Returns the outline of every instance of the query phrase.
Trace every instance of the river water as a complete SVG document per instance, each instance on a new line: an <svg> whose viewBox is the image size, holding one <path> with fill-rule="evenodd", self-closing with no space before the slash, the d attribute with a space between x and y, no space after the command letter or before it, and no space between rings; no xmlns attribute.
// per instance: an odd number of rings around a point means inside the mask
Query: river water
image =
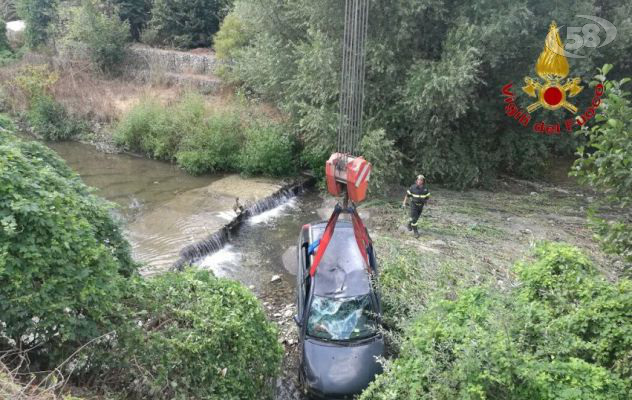
<svg viewBox="0 0 632 400"><path fill-rule="evenodd" d="M245 203L267 196L280 186L279 182L263 179L244 179L234 175L212 175L192 177L173 165L126 154L108 154L100 152L90 145L74 142L49 144L81 177L86 184L95 188L97 194L117 204L114 212L120 216L128 238L132 245L134 258L145 264L141 272L146 275L155 274L168 269L178 257L178 252L185 246L203 238L224 224L235 215L232 209L236 195ZM277 400L302 398L296 387L296 349L292 318L295 288L295 257L294 248L300 228L303 224L327 218L322 198L314 192L307 192L247 220L220 251L196 261L198 267L212 270L216 275L235 279L246 285L263 301L269 315L280 326L286 349L282 374L277 383ZM295 342L287 343L288 336Z"/></svg>

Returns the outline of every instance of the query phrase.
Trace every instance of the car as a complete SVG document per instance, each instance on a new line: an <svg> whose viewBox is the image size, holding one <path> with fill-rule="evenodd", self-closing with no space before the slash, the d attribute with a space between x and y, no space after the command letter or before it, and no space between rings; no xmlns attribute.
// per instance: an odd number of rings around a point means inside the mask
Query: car
<svg viewBox="0 0 632 400"><path fill-rule="evenodd" d="M317 267L314 276L310 277L310 268L314 260L313 244L318 242L324 233L327 223L323 221L304 225L298 238L297 251L298 255L297 278L297 314L294 319L299 329L299 380L303 388L312 398L327 399L340 399L351 398L363 391L382 369L377 357L384 355L384 340L379 329L381 314L380 295L374 286L377 273L377 264L372 245L367 248L368 266L358 246L351 221L340 218L336 223L333 235Z"/></svg>

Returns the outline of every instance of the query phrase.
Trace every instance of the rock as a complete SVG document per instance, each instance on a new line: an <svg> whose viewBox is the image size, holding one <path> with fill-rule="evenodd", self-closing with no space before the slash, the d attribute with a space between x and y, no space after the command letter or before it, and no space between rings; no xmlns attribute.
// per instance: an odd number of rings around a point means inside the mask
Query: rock
<svg viewBox="0 0 632 400"><path fill-rule="evenodd" d="M444 246L448 245L442 240L433 240L428 243L429 245L438 246Z"/></svg>
<svg viewBox="0 0 632 400"><path fill-rule="evenodd" d="M523 234L530 234L533 232L529 229L523 229L519 231Z"/></svg>
<svg viewBox="0 0 632 400"><path fill-rule="evenodd" d="M588 197L585 199L589 202L593 202L594 200L594 198L592 197Z"/></svg>
<svg viewBox="0 0 632 400"><path fill-rule="evenodd" d="M293 313L293 310L289 309L285 311L283 315L285 318L289 318L292 317Z"/></svg>
<svg viewBox="0 0 632 400"><path fill-rule="evenodd" d="M398 231L404 233L408 231L407 227L403 225L399 225L401 226L398 226Z"/></svg>
<svg viewBox="0 0 632 400"><path fill-rule="evenodd" d="M530 195L533 196L538 194L538 193L534 191L535 192L531 192Z"/></svg>
<svg viewBox="0 0 632 400"><path fill-rule="evenodd" d="M255 289L255 285L249 285L248 287L250 290L254 290Z"/></svg>
<svg viewBox="0 0 632 400"><path fill-rule="evenodd" d="M281 280L281 277L280 276L275 274L275 275L272 276L270 282L276 282Z"/></svg>

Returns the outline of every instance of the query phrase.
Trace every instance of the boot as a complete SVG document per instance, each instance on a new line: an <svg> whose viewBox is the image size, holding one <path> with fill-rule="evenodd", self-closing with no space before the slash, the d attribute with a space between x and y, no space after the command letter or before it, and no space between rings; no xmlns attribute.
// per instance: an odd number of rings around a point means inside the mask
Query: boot
<svg viewBox="0 0 632 400"><path fill-rule="evenodd" d="M407 227L408 231L412 231L413 227L412 229L412 224L410 220L407 225Z"/></svg>
<svg viewBox="0 0 632 400"><path fill-rule="evenodd" d="M419 238L420 236L420 235L416 226L413 227L414 236L415 238Z"/></svg>

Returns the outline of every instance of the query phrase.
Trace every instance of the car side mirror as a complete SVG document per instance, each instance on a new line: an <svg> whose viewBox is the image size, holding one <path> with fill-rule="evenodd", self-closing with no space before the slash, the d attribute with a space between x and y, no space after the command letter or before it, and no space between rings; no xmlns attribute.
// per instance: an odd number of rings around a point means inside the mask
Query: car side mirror
<svg viewBox="0 0 632 400"><path fill-rule="evenodd" d="M293 316L294 322L298 325L296 326L301 327L301 321L298 316L299 315L294 315L294 318Z"/></svg>

